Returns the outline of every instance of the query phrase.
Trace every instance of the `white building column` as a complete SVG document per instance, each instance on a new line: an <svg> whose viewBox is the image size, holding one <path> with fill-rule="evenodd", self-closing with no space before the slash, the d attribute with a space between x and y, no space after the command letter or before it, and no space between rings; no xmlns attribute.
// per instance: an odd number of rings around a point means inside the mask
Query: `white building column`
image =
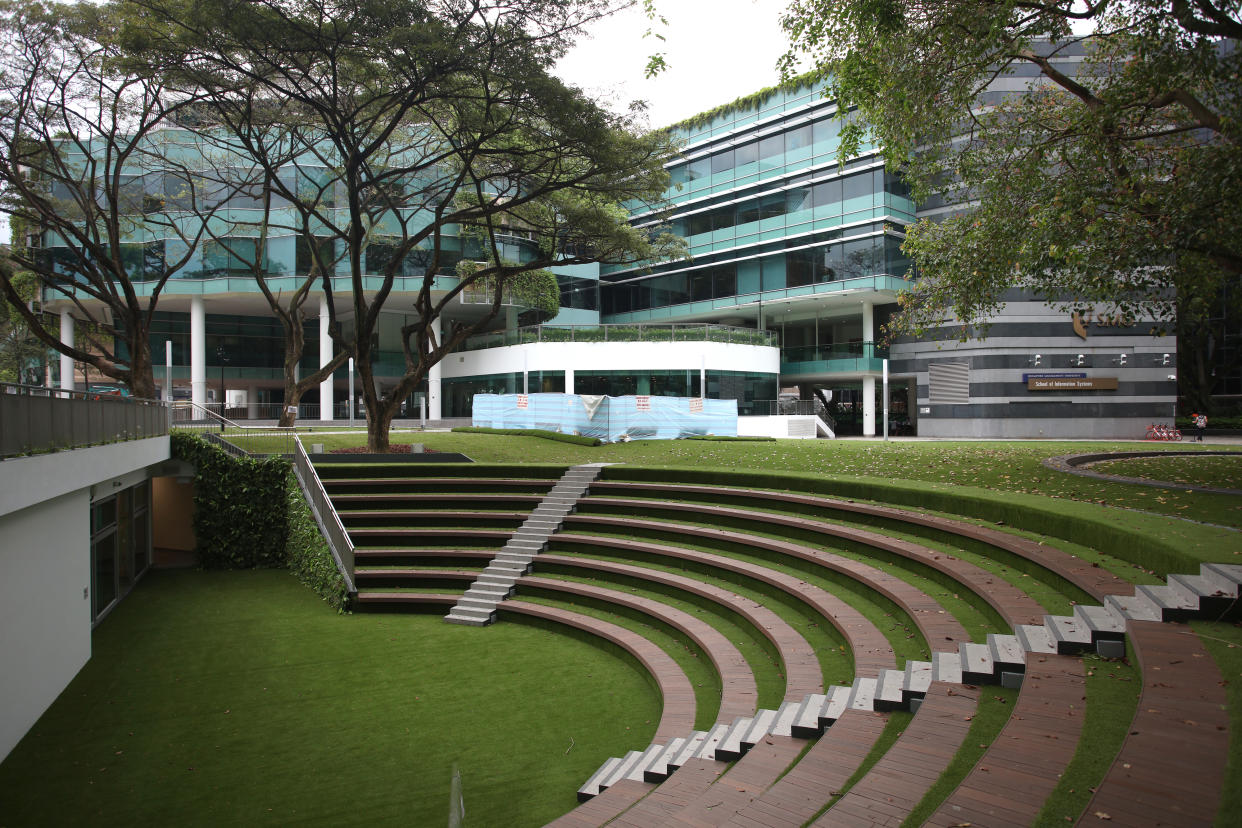
<svg viewBox="0 0 1242 828"><path fill-rule="evenodd" d="M333 358L333 345L329 332L329 312L326 297L321 296L320 300L319 363L321 368ZM320 421L327 421L332 420L334 411L333 388L333 377L329 376L320 384Z"/></svg>
<svg viewBox="0 0 1242 828"><path fill-rule="evenodd" d="M196 407L206 406L206 386L207 382L206 369L205 318L204 302L200 296L192 296L190 306L190 351L191 383L191 400Z"/></svg>
<svg viewBox="0 0 1242 828"><path fill-rule="evenodd" d="M430 369L428 373L428 393L427 416L429 420L442 420L442 368L441 363L437 361ZM431 322L431 331L438 348L440 344L441 330L441 319L437 315Z"/></svg>
<svg viewBox="0 0 1242 828"><path fill-rule="evenodd" d="M876 404L875 395L876 379L873 375L863 377L863 436L876 436ZM873 302L862 302L862 337L865 347L874 346L874 323ZM870 354L863 354L868 357L875 354L873 350Z"/></svg>
<svg viewBox="0 0 1242 828"><path fill-rule="evenodd" d="M258 406L259 390L257 386L251 386L247 388L247 418L250 420L257 420L259 411Z"/></svg>
<svg viewBox="0 0 1242 828"><path fill-rule="evenodd" d="M576 393L574 389L575 379L575 370L567 367L564 372L565 374L565 386L564 393L568 394L572 394Z"/></svg>
<svg viewBox="0 0 1242 828"><path fill-rule="evenodd" d="M66 390L74 390L76 385L75 380L75 362L73 358L64 354L60 354L60 388ZM64 345L74 346L74 322L70 310L66 309L61 311L60 318L60 340Z"/></svg>

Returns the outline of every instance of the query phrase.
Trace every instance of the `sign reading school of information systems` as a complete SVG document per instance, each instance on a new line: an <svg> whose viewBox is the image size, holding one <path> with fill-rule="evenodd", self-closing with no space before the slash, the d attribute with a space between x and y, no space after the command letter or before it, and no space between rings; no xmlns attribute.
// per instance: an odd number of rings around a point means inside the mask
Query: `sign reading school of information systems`
<svg viewBox="0 0 1242 828"><path fill-rule="evenodd" d="M1077 391L1118 390L1118 377L1087 377L1085 373L1045 374L1023 374L1028 391Z"/></svg>

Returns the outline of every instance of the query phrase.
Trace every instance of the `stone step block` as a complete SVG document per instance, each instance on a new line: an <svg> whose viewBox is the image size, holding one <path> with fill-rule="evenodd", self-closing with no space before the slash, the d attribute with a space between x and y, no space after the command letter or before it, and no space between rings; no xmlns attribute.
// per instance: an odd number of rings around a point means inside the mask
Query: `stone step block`
<svg viewBox="0 0 1242 828"><path fill-rule="evenodd" d="M873 703L875 711L882 712L896 710L905 708L906 702L903 692L903 686L905 679L905 671L893 669L884 669L879 672Z"/></svg>
<svg viewBox="0 0 1242 828"><path fill-rule="evenodd" d="M960 652L934 652L933 657L933 677L934 681L956 684L962 684L963 673Z"/></svg>
<svg viewBox="0 0 1242 828"><path fill-rule="evenodd" d="M601 789L606 789L625 778L641 757L642 752L631 750L622 759L621 763L613 769L611 773L604 777L600 785Z"/></svg>
<svg viewBox="0 0 1242 828"><path fill-rule="evenodd" d="M601 782L614 771L622 761L618 756L607 759L593 775L577 791L578 802L585 802L602 792Z"/></svg>
<svg viewBox="0 0 1242 828"><path fill-rule="evenodd" d="M656 758L662 751L664 746L657 744L651 744L642 754L624 778L635 781L644 781L646 769L654 762Z"/></svg>
<svg viewBox="0 0 1242 828"><path fill-rule="evenodd" d="M1017 636L1005 634L987 634L987 643L992 658L994 671L999 673L1003 672L1020 673L1025 672L1025 661L1022 648Z"/></svg>
<svg viewBox="0 0 1242 828"><path fill-rule="evenodd" d="M671 740L644 771L644 781L656 783L664 781L672 771L669 762L681 749L687 742L686 738L678 737Z"/></svg>
<svg viewBox="0 0 1242 828"><path fill-rule="evenodd" d="M695 758L701 758L714 759L716 751L720 743L728 732L730 725L726 724L718 724L709 730L700 747L694 754Z"/></svg>
<svg viewBox="0 0 1242 828"><path fill-rule="evenodd" d="M874 710L874 704L878 683L877 678L865 677L856 677L852 685L848 699L847 708L853 710Z"/></svg>
<svg viewBox="0 0 1242 828"><path fill-rule="evenodd" d="M1154 605L1144 599L1134 596L1125 596L1111 595L1106 596L1104 606L1119 619L1125 621L1160 621L1160 614Z"/></svg>
<svg viewBox="0 0 1242 828"><path fill-rule="evenodd" d="M803 702L785 701L780 705L770 731L775 736L792 736L792 725L803 706Z"/></svg>
<svg viewBox="0 0 1242 828"><path fill-rule="evenodd" d="M679 750L668 761L670 771L679 768L696 755L701 748L708 735L707 731L694 731L686 740Z"/></svg>
<svg viewBox="0 0 1242 828"><path fill-rule="evenodd" d="M1016 635L1023 650L1029 653L1053 654L1057 653L1057 645L1050 632L1044 625L1019 625L1016 629Z"/></svg>
<svg viewBox="0 0 1242 828"><path fill-rule="evenodd" d="M1228 593L1232 590L1232 594L1237 594L1242 581L1242 565L1220 564L1213 563L1209 564L1201 564L1200 575L1216 583L1219 588Z"/></svg>
<svg viewBox="0 0 1242 828"><path fill-rule="evenodd" d="M1090 605L1077 605L1073 612L1090 631L1094 642L1102 639L1113 640L1124 640L1125 634L1125 623L1112 613L1102 606Z"/></svg>
<svg viewBox="0 0 1242 828"><path fill-rule="evenodd" d="M929 691L933 676L933 663L915 660L908 660L904 671L903 694L908 698L912 696L917 697L922 697Z"/></svg>
<svg viewBox="0 0 1242 828"><path fill-rule="evenodd" d="M1049 631L1057 645L1058 654L1074 654L1090 649L1093 644L1092 633L1088 626L1077 616L1062 616L1044 615L1044 625Z"/></svg>
<svg viewBox="0 0 1242 828"><path fill-rule="evenodd" d="M472 626L486 626L494 622L495 615L494 610L490 612L463 607L455 607L443 619L448 623Z"/></svg>
<svg viewBox="0 0 1242 828"><path fill-rule="evenodd" d="M490 612L494 611L498 602L494 599L489 597L483 598L463 594L458 600L453 610L474 609Z"/></svg>
<svg viewBox="0 0 1242 828"><path fill-rule="evenodd" d="M994 667L988 645L979 643L967 642L959 645L959 653L961 661L962 677L962 682L968 684L985 684L993 681L995 677Z"/></svg>
<svg viewBox="0 0 1242 828"><path fill-rule="evenodd" d="M1231 610L1237 599L1237 586L1227 592L1211 580L1198 575L1175 574L1168 577L1168 587L1175 593L1196 604L1199 615L1212 618L1218 618Z"/></svg>
<svg viewBox="0 0 1242 828"><path fill-rule="evenodd" d="M827 699L821 707L820 714L821 724L826 727L832 724L843 715L848 708L853 688L848 686L833 686L827 689Z"/></svg>
<svg viewBox="0 0 1242 828"><path fill-rule="evenodd" d="M1146 602L1151 605L1161 621L1179 621L1186 620L1195 616L1199 609L1197 601L1175 593L1169 586L1137 585L1135 592L1135 598Z"/></svg>
<svg viewBox="0 0 1242 828"><path fill-rule="evenodd" d="M741 757L745 751L742 745L742 737L752 723L752 719L748 717L737 717L727 730L723 737L716 746L714 758L720 761L733 761Z"/></svg>
<svg viewBox="0 0 1242 828"><path fill-rule="evenodd" d="M490 571L485 569L476 580L476 584L485 585L510 589L516 584L517 576L513 574Z"/></svg>
<svg viewBox="0 0 1242 828"><path fill-rule="evenodd" d="M824 728L820 719L820 712L828 700L828 696L824 694L808 694L803 700L791 725L791 735L805 739L814 738L822 733Z"/></svg>
<svg viewBox="0 0 1242 828"><path fill-rule="evenodd" d="M747 752L769 734L777 716L777 711L765 708L758 711L750 724L741 737L741 742L743 753Z"/></svg>
<svg viewBox="0 0 1242 828"><path fill-rule="evenodd" d="M508 588L487 584L481 584L476 581L474 584L463 593L463 597L467 597L480 600L488 600L494 603L501 601L508 597L510 591Z"/></svg>

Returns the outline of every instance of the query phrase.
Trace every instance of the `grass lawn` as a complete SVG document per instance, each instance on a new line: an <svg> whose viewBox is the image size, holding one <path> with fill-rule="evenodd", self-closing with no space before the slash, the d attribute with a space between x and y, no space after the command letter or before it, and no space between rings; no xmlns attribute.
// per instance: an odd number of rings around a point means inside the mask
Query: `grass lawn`
<svg viewBox="0 0 1242 828"><path fill-rule="evenodd" d="M660 698L641 669L627 658L580 640L513 622L484 629L447 625L437 615L337 615L284 571L153 572L93 633L93 658L0 766L0 825L68 825L445 824L453 766L460 768L469 825L541 825L575 806L575 791L605 757L649 743L660 714Z"/></svg>
<svg viewBox="0 0 1242 828"><path fill-rule="evenodd" d="M1242 489L1242 454L1237 457L1211 456L1196 457L1182 456L1135 458L1111 461L1094 465L1092 469L1101 473L1139 478L1149 480L1218 488Z"/></svg>
<svg viewBox="0 0 1242 828"><path fill-rule="evenodd" d="M1107 442L1004 441L974 442L935 441L785 440L770 442L733 442L644 440L593 447L577 446L538 438L449 432L410 432L393 434L393 442L420 443L435 451L464 453L477 462L516 463L561 463L608 462L647 466L752 469L805 473L820 476L858 476L974 487L1136 509L1242 528L1242 497L1101 481L1044 468L1041 460L1052 456L1154 448L1147 444ZM314 436L328 450L365 445L365 433ZM231 438L250 450L261 450L265 437ZM1185 444L1169 446L1169 450L1188 450Z"/></svg>

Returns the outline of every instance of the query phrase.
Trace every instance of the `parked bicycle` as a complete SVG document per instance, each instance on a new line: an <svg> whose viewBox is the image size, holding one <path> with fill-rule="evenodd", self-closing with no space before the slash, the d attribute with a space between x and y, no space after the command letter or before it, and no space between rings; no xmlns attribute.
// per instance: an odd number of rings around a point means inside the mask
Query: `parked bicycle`
<svg viewBox="0 0 1242 828"><path fill-rule="evenodd" d="M1182 434L1176 427L1165 424L1150 424L1147 429L1145 438L1146 440L1167 441L1182 441Z"/></svg>

